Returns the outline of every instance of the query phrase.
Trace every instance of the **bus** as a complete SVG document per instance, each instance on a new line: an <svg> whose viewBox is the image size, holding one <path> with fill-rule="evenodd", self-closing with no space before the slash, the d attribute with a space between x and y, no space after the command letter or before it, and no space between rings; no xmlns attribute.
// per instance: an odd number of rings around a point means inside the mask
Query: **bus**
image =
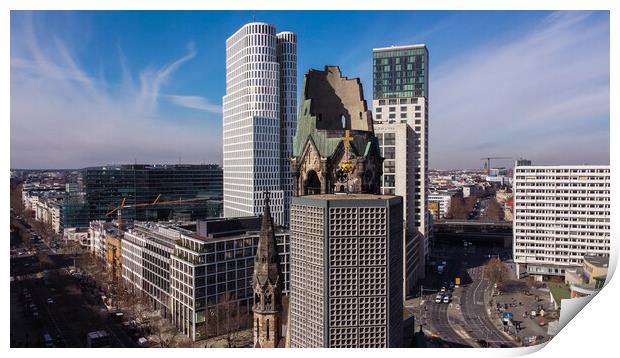
<svg viewBox="0 0 620 358"><path fill-rule="evenodd" d="M111 347L110 342L110 336L108 332L104 330L98 330L100 331L95 331L87 333L87 347L92 348Z"/></svg>

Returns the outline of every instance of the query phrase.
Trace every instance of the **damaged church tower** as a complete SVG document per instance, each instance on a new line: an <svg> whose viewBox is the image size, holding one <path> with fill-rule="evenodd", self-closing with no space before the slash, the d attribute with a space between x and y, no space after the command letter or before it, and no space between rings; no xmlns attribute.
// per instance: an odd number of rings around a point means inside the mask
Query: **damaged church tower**
<svg viewBox="0 0 620 358"><path fill-rule="evenodd" d="M349 79L342 76L339 68L334 66L326 66L324 71L310 70L304 78L302 103L299 111L297 132L293 142L293 157L291 161L291 170L293 174L293 196L336 193L359 193L378 194L380 190L380 177L382 173L382 160L377 139L374 135L372 116L364 99L362 87L359 78Z"/></svg>

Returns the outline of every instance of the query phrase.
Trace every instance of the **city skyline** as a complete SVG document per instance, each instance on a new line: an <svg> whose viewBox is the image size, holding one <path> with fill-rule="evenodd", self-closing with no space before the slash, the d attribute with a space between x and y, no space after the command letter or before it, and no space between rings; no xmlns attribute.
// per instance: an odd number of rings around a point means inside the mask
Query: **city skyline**
<svg viewBox="0 0 620 358"><path fill-rule="evenodd" d="M431 54L430 75L433 122L429 131L429 168L475 168L484 165L478 158L491 155L524 156L539 164L609 163L609 12L469 11L342 11L269 11L121 12L13 12L11 24L11 168L74 168L114 163L188 163L213 162L221 164L221 98L225 92L225 39L253 17L299 34L298 83L308 69L330 64L338 65L351 77L360 77L368 98L372 96L372 47L426 43ZM363 32L342 30L369 23ZM391 32L375 31L390 23ZM484 125L499 128L492 136ZM512 162L496 162L498 166L512 166Z"/></svg>

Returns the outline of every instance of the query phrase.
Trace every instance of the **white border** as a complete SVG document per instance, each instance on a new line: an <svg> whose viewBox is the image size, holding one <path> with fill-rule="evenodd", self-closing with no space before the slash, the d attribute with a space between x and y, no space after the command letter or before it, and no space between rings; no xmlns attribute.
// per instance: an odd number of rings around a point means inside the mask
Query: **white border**
<svg viewBox="0 0 620 358"><path fill-rule="evenodd" d="M2 160L5 168L9 168L10 146L10 110L9 105L10 81L9 30L10 10L34 10L53 9L57 10L168 9L172 10L217 9L221 10L236 9L254 9L258 10L279 9L299 10L316 9L334 10L338 9L387 10L409 9L414 10L582 10L610 10L611 98L616 99L620 98L618 90L618 46L620 26L619 1L593 0L588 1L566 0L519 0L493 1L489 0L461 1L456 0L410 1L384 0L380 2L340 1L337 5L333 1L321 0L293 2L264 0L259 2L235 0L216 2L185 0L166 1L156 0L139 2L131 1L90 0L86 1L64 0L51 1L39 0L6 0L1 2L2 11L0 16L2 27L0 42L3 80L1 89L4 118L2 122L5 148ZM618 336L616 327L619 317L617 304L620 291L620 284L616 280L608 280L607 286L548 345L536 354L547 356L612 356ZM281 355L293 353L308 356L316 354L354 354L358 356L374 356L388 352L373 350L323 350L319 353L315 349L301 350L215 350L203 351L195 350L177 351L172 354L194 355L213 354L255 355L262 356L277 354ZM537 351L540 347L519 349L467 349L432 351L420 349L412 350L391 350L388 354L424 356L450 355L455 354L466 357L523 355ZM99 350L90 350L86 352L80 349L33 351L24 349L14 350L7 352L12 355L43 354L54 357L63 357L77 355L107 356L111 351ZM612 179L611 232L612 257L610 261L610 271L617 267L619 222L618 215L613 215L619 194ZM6 290L1 299L6 318L2 330L6 348L9 348L9 306L8 297L9 265L7 261L2 267ZM617 157L615 153L619 151L617 123L611 119L611 177L616 178ZM115 351L123 354L154 355L171 354L163 350ZM8 228L8 190L1 193L4 203L2 220L4 228ZM617 120L618 102L611 101L610 117ZM9 187L7 172L3 178L5 188ZM4 252L4 257L8 262L8 253Z"/></svg>

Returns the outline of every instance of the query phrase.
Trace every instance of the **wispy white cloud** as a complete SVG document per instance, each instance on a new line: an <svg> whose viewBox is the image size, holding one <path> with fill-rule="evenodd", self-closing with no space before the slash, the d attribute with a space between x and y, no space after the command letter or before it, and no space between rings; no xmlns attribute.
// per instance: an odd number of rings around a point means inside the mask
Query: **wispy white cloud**
<svg viewBox="0 0 620 358"><path fill-rule="evenodd" d="M156 71L148 70L141 73L140 77L141 89L139 98L142 104L145 105L147 110L152 111L156 109L157 102L159 98L159 93L162 86L166 84L170 77L181 65L195 57L196 53L193 43L188 44L188 53L184 56L164 66Z"/></svg>
<svg viewBox="0 0 620 358"><path fill-rule="evenodd" d="M206 98L198 96L192 96L170 95L165 95L163 96L173 103L181 107L189 108L207 112L216 113L222 113L222 107L219 105L215 105L209 102Z"/></svg>
<svg viewBox="0 0 620 358"><path fill-rule="evenodd" d="M158 101L166 99L185 107L194 103L197 110L204 111L206 107L216 114L216 107L201 97L166 95L161 93L177 70L196 55L193 44L189 44L186 54L154 70L147 69L134 76L126 65L124 56L119 46L119 62L121 69L121 82L110 84L101 73L96 77L84 68L73 54L66 41L48 36L28 14L11 35L20 40L11 50L11 167L78 167L111 163L144 162L177 162L180 156L184 162L220 162L221 141L216 137L208 141L204 140L208 126L203 125L204 131L198 130L195 126L187 127L180 119L168 120L158 112ZM133 77L139 78L139 83L134 83Z"/></svg>
<svg viewBox="0 0 620 358"><path fill-rule="evenodd" d="M588 162L609 163L609 22L600 18L593 19L591 13L577 12L558 12L552 14L523 36L479 46L438 66L430 75L430 165L434 167L480 167L479 157L498 154L536 158L545 163L571 162L571 158L589 158Z"/></svg>

